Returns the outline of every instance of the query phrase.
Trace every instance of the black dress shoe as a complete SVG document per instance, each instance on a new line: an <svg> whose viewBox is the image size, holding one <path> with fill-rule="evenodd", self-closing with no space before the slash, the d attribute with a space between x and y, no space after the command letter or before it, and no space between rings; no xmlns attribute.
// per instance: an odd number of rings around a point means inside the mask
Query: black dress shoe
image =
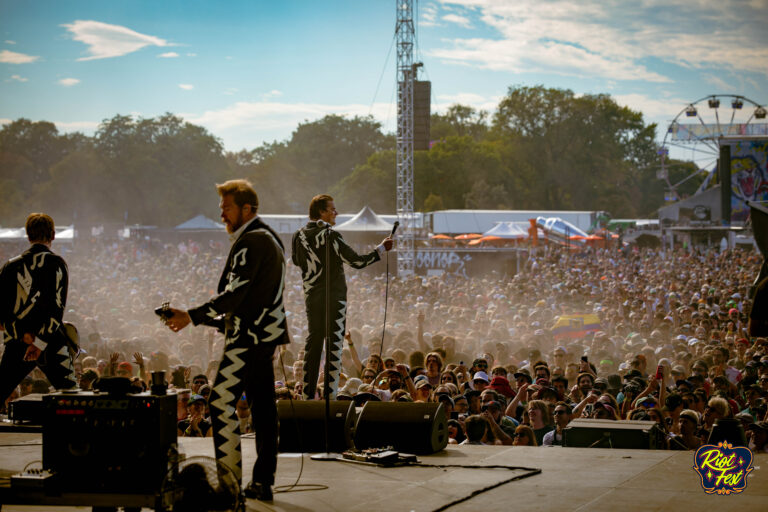
<svg viewBox="0 0 768 512"><path fill-rule="evenodd" d="M244 493L247 498L256 499L260 501L273 501L273 495L272 490L270 485L251 481L248 485L244 490Z"/></svg>

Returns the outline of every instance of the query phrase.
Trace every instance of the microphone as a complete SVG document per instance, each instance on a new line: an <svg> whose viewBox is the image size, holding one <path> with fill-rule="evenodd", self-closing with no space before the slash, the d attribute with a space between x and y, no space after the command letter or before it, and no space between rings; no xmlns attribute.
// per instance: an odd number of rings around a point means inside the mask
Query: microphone
<svg viewBox="0 0 768 512"><path fill-rule="evenodd" d="M389 236L389 238L393 238L397 229L399 226L399 221L395 221L393 225L393 227Z"/></svg>

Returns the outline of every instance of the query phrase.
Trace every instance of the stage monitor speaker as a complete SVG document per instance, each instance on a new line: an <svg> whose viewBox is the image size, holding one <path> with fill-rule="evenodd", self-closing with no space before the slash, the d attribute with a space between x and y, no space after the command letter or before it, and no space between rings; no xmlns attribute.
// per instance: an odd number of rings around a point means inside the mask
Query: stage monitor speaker
<svg viewBox="0 0 768 512"><path fill-rule="evenodd" d="M620 421L580 418L572 421L563 431L563 446L572 447L592 447L626 449L652 449L663 448L663 433L657 426L655 422L649 421Z"/></svg>
<svg viewBox="0 0 768 512"><path fill-rule="evenodd" d="M278 448L280 452L308 453L326 452L325 437L325 400L300 401L278 400L277 405L279 421L279 441ZM330 432L329 447L330 452L342 452L352 447L352 430L356 417L354 402L347 400L331 400L330 406L329 428Z"/></svg>
<svg viewBox="0 0 768 512"><path fill-rule="evenodd" d="M70 492L145 494L157 492L169 470L176 461L177 447L177 395L154 396L147 393L122 395L80 391L56 393L44 397L43 440L43 467L56 473L62 488Z"/></svg>
<svg viewBox="0 0 768 512"><path fill-rule="evenodd" d="M444 449L448 442L447 420L444 407L441 403L381 402L369 401L364 406L357 421L354 437L354 446L358 450L391 446L398 451L417 454L430 454Z"/></svg>

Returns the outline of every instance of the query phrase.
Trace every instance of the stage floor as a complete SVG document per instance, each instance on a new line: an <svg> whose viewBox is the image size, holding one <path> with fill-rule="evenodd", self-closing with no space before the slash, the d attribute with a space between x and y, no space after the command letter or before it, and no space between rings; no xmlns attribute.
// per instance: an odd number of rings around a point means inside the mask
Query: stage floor
<svg viewBox="0 0 768 512"><path fill-rule="evenodd" d="M704 510L711 507L718 512L729 510L768 510L768 454L757 454L745 493L739 495L721 496L705 494L693 469L693 452L569 448L544 448L477 446L450 446L444 452L418 458L424 464L524 466L541 469L541 474L504 484L451 507L450 511L502 510L571 511L659 511ZM299 484L326 485L328 490L277 493L272 504L248 500L248 510L291 512L327 511L433 511L477 491L513 477L517 473L502 469L429 468L406 467L386 468L338 462L312 461L308 455L280 454L276 485L288 485L296 482L303 458L303 471ZM42 459L41 434L0 433L0 478L21 471L30 462ZM199 455L213 456L212 439L181 439L181 451L189 457ZM19 511L91 510L89 507L43 507L5 504L2 512ZM255 457L254 439L244 438L244 467L250 468Z"/></svg>

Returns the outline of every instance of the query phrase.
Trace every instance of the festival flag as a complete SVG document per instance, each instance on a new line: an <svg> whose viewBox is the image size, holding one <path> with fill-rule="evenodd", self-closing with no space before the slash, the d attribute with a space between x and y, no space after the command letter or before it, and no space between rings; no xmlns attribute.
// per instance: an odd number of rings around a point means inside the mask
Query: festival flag
<svg viewBox="0 0 768 512"><path fill-rule="evenodd" d="M602 329L599 318L596 314L580 314L562 315L558 317L552 329L553 334L555 339L571 338L570 339L583 337L589 333L598 331Z"/></svg>

